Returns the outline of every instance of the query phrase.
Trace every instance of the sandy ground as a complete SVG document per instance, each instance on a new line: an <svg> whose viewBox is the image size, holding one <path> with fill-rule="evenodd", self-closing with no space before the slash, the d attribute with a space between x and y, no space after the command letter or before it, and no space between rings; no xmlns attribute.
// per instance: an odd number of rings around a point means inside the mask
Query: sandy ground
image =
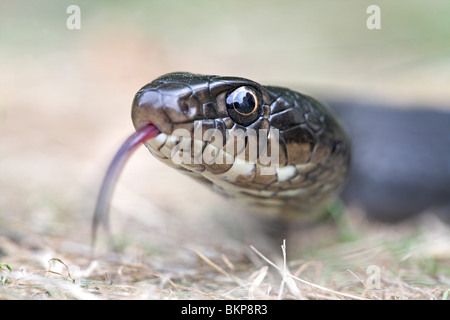
<svg viewBox="0 0 450 320"><path fill-rule="evenodd" d="M365 25L367 2L354 2L341 8L342 16L336 14L336 6L322 0L314 4L283 2L276 6L246 4L237 9L237 2L214 4L196 3L203 11L194 10L182 2L152 3L134 2L126 7L81 3L81 30L68 30L65 24L68 16L65 2L40 1L24 7L17 1L5 1L0 6L1 41L0 64L0 299L124 299L167 298L171 299L286 298L330 299L353 298L384 299L442 299L450 286L450 233L448 227L430 216L393 226L367 222L360 212L351 212L336 226L330 223L303 231L298 244L287 243L288 248L295 247L295 255L286 257L289 270L283 268L283 251L269 253L255 236L252 244L241 239L253 229L244 224L246 218L224 199L153 159L144 148L139 149L125 168L114 196L111 213L115 250L106 251L101 245L93 255L90 243L91 219L101 181L114 152L131 131L130 108L134 93L146 83L165 72L178 71L244 76L265 84L287 85L312 94L380 98L392 101L424 101L442 104L449 102L450 68L448 36L449 5L436 0L436 7L416 3L406 8L382 2L383 26L380 31L368 31ZM319 287L296 280L283 282L282 274L288 272ZM257 250L283 269L281 273L258 254Z"/></svg>

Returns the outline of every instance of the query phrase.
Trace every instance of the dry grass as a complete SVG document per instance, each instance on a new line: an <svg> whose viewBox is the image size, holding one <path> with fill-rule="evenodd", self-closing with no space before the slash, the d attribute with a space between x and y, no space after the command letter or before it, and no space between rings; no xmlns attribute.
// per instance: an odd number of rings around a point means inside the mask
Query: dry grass
<svg viewBox="0 0 450 320"><path fill-rule="evenodd" d="M450 281L450 231L432 218L427 218L427 228L419 228L416 224L399 227L374 226L365 222L353 226L364 232L352 241L340 241L337 232L334 236L335 243L314 245L299 250L296 257L290 258L284 247L280 246L279 252L266 254L263 248L251 247L234 249L203 246L195 249L183 247L171 248L170 252L145 255L140 243L130 243L115 252L94 256L89 246L68 242L62 239L49 239L59 250L36 248L7 237L0 238L2 251L15 253L2 256L0 299L271 299L442 299L447 298ZM372 278L368 266L374 266L379 272L379 278Z"/></svg>

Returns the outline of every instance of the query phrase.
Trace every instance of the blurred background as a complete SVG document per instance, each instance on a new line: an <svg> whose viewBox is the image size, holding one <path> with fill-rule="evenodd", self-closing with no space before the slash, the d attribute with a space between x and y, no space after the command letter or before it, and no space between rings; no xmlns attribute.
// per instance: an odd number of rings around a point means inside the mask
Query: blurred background
<svg viewBox="0 0 450 320"><path fill-rule="evenodd" d="M219 1L16 1L2 0L0 4L0 220L1 254L19 261L22 248L50 248L54 250L89 250L92 215L101 181L113 155L122 142L133 132L130 111L133 96L142 86L164 73L178 71L246 77L262 84L287 86L314 96L376 100L402 104L450 105L450 2L446 0L367 1L363 0L328 1L239 1L235 0ZM144 252L162 251L171 246L186 245L186 239L199 243L221 243L227 236L216 221L227 208L224 200L152 158L145 148L140 148L127 164L115 193L111 210L113 233L120 236L125 244L131 238L150 239ZM366 27L367 7L375 3L381 8L381 30L370 30ZM70 30L65 23L72 13L65 12L70 5L80 6L80 29Z"/></svg>

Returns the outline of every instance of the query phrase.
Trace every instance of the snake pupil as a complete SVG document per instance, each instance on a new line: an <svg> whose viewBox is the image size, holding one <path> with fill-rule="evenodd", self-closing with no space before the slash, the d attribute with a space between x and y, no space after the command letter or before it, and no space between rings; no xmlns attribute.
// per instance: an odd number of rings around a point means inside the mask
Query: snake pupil
<svg viewBox="0 0 450 320"><path fill-rule="evenodd" d="M254 111L256 104L255 98L252 92L237 89L233 94L229 96L227 103L232 104L234 109L239 113L244 115L248 115L252 113Z"/></svg>
<svg viewBox="0 0 450 320"><path fill-rule="evenodd" d="M242 86L229 93L226 99L226 104L228 111L229 115L237 122L245 125L255 121L258 116L257 109L258 111L258 100L257 95L253 89L246 86Z"/></svg>

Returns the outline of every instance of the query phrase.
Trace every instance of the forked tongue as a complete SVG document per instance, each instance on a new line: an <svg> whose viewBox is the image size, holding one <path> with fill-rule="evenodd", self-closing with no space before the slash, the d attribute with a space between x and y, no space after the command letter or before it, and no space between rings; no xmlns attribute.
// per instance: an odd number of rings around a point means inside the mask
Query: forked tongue
<svg viewBox="0 0 450 320"><path fill-rule="evenodd" d="M119 176L127 160L140 144L159 135L160 131L153 124L149 124L139 129L126 140L115 155L107 171L103 181L97 201L93 218L92 233L92 244L94 245L96 240L97 232L99 225L102 224L107 230L108 226L108 214L111 200L114 189Z"/></svg>

